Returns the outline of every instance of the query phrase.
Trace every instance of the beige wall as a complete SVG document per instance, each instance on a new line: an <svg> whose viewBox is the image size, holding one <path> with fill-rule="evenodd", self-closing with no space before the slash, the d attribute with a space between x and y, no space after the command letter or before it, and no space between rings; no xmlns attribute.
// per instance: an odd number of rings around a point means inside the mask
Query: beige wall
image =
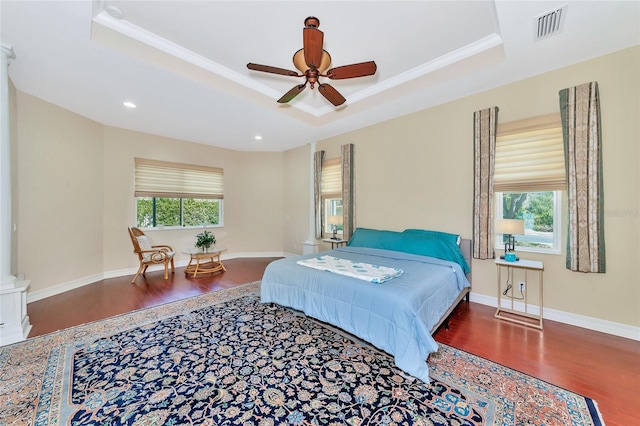
<svg viewBox="0 0 640 426"><path fill-rule="evenodd" d="M125 228L135 225L134 170L134 158L139 157L159 160L211 166L223 168L225 177L224 227L213 228L218 247L227 247L227 254L242 252L282 252L282 157L282 153L255 153L235 151L105 126L104 131L104 167L105 171L104 188L104 262L105 272L138 266L137 260L131 253L131 243ZM187 259L181 250L193 246L198 229L147 231L153 243L170 245L178 252L176 260Z"/></svg>
<svg viewBox="0 0 640 426"><path fill-rule="evenodd" d="M94 275L103 271L103 200L102 125L21 92L17 92L18 217L16 221L19 231L17 254L17 273L23 273L31 282L30 292L83 277Z"/></svg>
<svg viewBox="0 0 640 426"><path fill-rule="evenodd" d="M309 173L310 167L310 145L305 145L296 149L290 150L284 153L283 186L285 195L284 200L284 251L287 253L302 254L302 243L309 238L310 216L310 177Z"/></svg>
<svg viewBox="0 0 640 426"><path fill-rule="evenodd" d="M138 267L126 229L135 224L134 173L134 157L223 167L225 176L224 227L213 228L219 246L228 248L227 254L283 253L283 153L258 153L234 151L105 126L19 91L16 95L17 111L17 156L18 204L17 273L21 273L31 280L30 293L111 272L116 272ZM152 242L172 245L177 252L177 261L187 259L180 250L193 246L198 229L148 231Z"/></svg>
<svg viewBox="0 0 640 426"><path fill-rule="evenodd" d="M469 239L472 233L473 158L472 115L475 110L499 105L499 122L506 122L560 111L557 92L564 88L595 80L599 82L602 116L605 208L605 234L607 254L607 274L588 274L569 272L565 267L564 247L562 255L546 255L522 253L522 257L544 261L545 268L545 307L561 311L638 327L640 323L640 216L639 168L640 112L639 102L640 48L636 47L468 97L463 99L319 142L317 148L337 153L337 146L347 143L355 143L357 226L398 230L410 227L419 227L456 232ZM473 261L473 292L496 297L496 270L493 261Z"/></svg>

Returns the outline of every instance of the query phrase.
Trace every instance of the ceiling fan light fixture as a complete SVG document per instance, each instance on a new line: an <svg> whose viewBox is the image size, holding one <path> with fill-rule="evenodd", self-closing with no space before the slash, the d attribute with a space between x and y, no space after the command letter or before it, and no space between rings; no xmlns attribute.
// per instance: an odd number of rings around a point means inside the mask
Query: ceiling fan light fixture
<svg viewBox="0 0 640 426"><path fill-rule="evenodd" d="M304 74L309 67L307 66L304 55L304 49L299 49L293 56L293 63L296 69L297 69ZM329 53L325 50L323 50L322 57L320 65L317 69L323 75L329 67L331 63L331 57Z"/></svg>
<svg viewBox="0 0 640 426"><path fill-rule="evenodd" d="M320 23L319 19L315 17L311 16L310 16L306 18L304 22L305 27L316 28L318 28Z"/></svg>

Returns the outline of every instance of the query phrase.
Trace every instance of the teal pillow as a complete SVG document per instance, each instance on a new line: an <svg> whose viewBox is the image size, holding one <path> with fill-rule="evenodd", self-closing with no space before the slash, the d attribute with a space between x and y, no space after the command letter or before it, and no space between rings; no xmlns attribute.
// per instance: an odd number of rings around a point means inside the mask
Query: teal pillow
<svg viewBox="0 0 640 426"><path fill-rule="evenodd" d="M362 228L357 228L347 245L354 247L365 247L389 250L432 257L450 261L457 263L461 266L465 274L471 271L457 244L448 239L436 236L419 233L410 233Z"/></svg>
<svg viewBox="0 0 640 426"><path fill-rule="evenodd" d="M381 230L358 227L354 232L347 245L357 247L365 247L383 249L388 249L387 247L393 239L400 233L395 231Z"/></svg>
<svg viewBox="0 0 640 426"><path fill-rule="evenodd" d="M461 238L459 234L453 234L440 231L427 230L421 229L405 229L404 233L420 234L422 235L433 236L437 237L442 238L459 246Z"/></svg>

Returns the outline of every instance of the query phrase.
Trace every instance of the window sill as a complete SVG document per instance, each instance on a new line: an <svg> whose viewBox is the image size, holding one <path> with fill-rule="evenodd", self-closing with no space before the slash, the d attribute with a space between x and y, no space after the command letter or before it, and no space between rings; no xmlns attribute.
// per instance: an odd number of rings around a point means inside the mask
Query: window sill
<svg viewBox="0 0 640 426"><path fill-rule="evenodd" d="M216 228L221 228L225 225L208 225L206 226L162 226L154 227L140 228L141 230L146 231L163 231L182 230L186 229L193 230L202 230Z"/></svg>
<svg viewBox="0 0 640 426"><path fill-rule="evenodd" d="M520 247L516 246L514 251L517 253L531 253L547 255L560 255L563 253L559 250L551 249L536 249L524 247ZM495 247L495 251L504 252L504 246L499 247Z"/></svg>

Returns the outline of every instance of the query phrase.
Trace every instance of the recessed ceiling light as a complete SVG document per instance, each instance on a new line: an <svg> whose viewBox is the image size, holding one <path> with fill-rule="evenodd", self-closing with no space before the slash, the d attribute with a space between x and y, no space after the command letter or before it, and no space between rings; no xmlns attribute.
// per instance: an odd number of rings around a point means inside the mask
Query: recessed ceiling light
<svg viewBox="0 0 640 426"><path fill-rule="evenodd" d="M136 108L136 104L132 103L134 102L127 101L123 103L123 105L129 108Z"/></svg>
<svg viewBox="0 0 640 426"><path fill-rule="evenodd" d="M262 136L258 135L257 135L253 138L256 140L262 140Z"/></svg>

